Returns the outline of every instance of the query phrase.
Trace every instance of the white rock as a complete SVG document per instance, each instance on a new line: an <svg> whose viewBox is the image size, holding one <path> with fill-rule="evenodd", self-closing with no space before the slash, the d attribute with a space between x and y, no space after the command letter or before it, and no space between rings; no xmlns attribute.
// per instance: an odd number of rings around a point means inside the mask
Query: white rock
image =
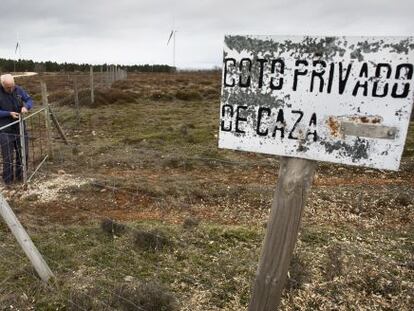
<svg viewBox="0 0 414 311"><path fill-rule="evenodd" d="M129 282L131 282L135 279L134 278L133 276L125 276L124 279L124 281Z"/></svg>

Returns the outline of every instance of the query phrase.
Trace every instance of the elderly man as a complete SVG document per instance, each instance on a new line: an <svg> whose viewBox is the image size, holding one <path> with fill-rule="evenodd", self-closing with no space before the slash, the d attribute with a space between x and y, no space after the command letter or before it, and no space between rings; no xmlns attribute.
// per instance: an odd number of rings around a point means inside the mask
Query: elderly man
<svg viewBox="0 0 414 311"><path fill-rule="evenodd" d="M15 181L22 181L23 177L22 162L19 127L19 123L8 126L7 125L19 119L19 116L28 112L33 107L33 102L31 98L21 87L16 85L13 76L9 74L0 75L0 128L7 126L0 131L0 141L3 164L3 180L6 185L10 185ZM28 142L27 135L25 132L26 142L26 157L28 153ZM14 158L15 160L15 168L14 165Z"/></svg>

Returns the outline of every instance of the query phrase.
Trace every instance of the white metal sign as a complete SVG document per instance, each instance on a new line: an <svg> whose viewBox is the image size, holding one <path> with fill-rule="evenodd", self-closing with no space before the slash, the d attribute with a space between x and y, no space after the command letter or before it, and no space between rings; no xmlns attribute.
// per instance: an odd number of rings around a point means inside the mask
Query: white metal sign
<svg viewBox="0 0 414 311"><path fill-rule="evenodd" d="M220 122L219 147L233 149L296 157L347 164L397 170L399 165L406 137L412 107L414 86L413 81L414 41L412 37L319 37L285 36L225 36Z"/></svg>

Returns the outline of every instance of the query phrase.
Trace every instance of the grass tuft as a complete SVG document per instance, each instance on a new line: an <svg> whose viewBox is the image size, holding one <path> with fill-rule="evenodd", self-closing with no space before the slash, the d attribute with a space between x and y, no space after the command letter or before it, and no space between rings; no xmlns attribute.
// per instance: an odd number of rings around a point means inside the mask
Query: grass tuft
<svg viewBox="0 0 414 311"><path fill-rule="evenodd" d="M200 222L200 219L195 218L191 217L188 217L190 218L186 218L183 223L183 228L186 229L192 229L198 226Z"/></svg>
<svg viewBox="0 0 414 311"><path fill-rule="evenodd" d="M134 246L142 250L154 252L156 251L160 251L169 247L172 245L172 241L168 238L164 232L158 229L152 229L154 230L146 231L142 230L138 230L134 232Z"/></svg>
<svg viewBox="0 0 414 311"><path fill-rule="evenodd" d="M165 286L157 282L150 282L146 283L141 283L137 285L129 284L124 284L115 289L112 299L111 305L117 310L133 311L134 310L157 311L172 311L177 309L176 299L174 297Z"/></svg>
<svg viewBox="0 0 414 311"><path fill-rule="evenodd" d="M101 229L106 233L115 236L119 236L123 235L126 231L126 226L122 224L116 222L110 219L104 219L101 223Z"/></svg>

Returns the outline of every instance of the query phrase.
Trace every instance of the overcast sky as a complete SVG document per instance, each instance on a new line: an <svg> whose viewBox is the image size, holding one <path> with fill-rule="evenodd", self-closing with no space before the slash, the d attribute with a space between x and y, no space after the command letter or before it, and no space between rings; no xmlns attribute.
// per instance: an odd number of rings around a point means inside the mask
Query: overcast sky
<svg viewBox="0 0 414 311"><path fill-rule="evenodd" d="M168 37L174 23L177 30L176 43L176 66L183 68L206 68L221 65L222 58L223 40L225 34L332 35L414 35L414 0L289 0L182 0L178 1L162 0L39 0L33 1L13 0L3 1L0 14L2 26L0 33L0 57L13 58L18 34L21 47L21 57L27 59L75 62L133 64L156 63L172 64L172 44L167 46Z"/></svg>

